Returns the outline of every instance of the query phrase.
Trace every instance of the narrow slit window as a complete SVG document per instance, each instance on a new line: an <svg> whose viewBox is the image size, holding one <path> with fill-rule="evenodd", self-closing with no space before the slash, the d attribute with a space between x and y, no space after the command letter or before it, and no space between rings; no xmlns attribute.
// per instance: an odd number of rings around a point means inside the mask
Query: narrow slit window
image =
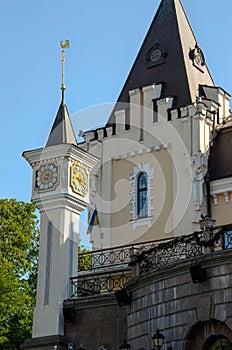
<svg viewBox="0 0 232 350"><path fill-rule="evenodd" d="M157 101L155 100L153 100L153 121L154 123L158 122L158 108Z"/></svg>
<svg viewBox="0 0 232 350"><path fill-rule="evenodd" d="M138 177L137 184L139 185L137 186L138 192L138 202L137 214L139 218L148 216L148 195L147 178L147 174L143 172Z"/></svg>

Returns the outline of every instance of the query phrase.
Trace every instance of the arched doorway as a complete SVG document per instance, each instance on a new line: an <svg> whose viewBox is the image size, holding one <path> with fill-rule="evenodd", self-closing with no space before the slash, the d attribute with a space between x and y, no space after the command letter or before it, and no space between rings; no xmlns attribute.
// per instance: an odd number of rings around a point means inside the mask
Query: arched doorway
<svg viewBox="0 0 232 350"><path fill-rule="evenodd" d="M216 320L211 320L207 321L200 321L193 325L189 331L185 339L183 350L232 350L232 330L223 322Z"/></svg>
<svg viewBox="0 0 232 350"><path fill-rule="evenodd" d="M203 347L203 350L232 350L232 344L228 338L224 336L218 335L214 335L210 337L209 337L205 343Z"/></svg>

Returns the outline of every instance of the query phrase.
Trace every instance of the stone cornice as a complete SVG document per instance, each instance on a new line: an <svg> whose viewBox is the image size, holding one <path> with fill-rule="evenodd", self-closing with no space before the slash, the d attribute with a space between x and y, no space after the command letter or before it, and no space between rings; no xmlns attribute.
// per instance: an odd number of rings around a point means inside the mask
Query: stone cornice
<svg viewBox="0 0 232 350"><path fill-rule="evenodd" d="M73 299L68 299L64 300L64 307L75 307L73 308L77 310L80 309L84 309L95 308L99 306L117 305L117 302L115 297L114 294L107 294L105 295L100 295L88 296L83 298Z"/></svg>
<svg viewBox="0 0 232 350"><path fill-rule="evenodd" d="M23 156L28 162L32 167L36 164L49 159L66 158L70 158L77 159L81 161L84 161L87 166L93 167L97 162L98 160L99 159L87 152L77 146L70 144L63 144L59 145L32 150L23 152Z"/></svg>
<svg viewBox="0 0 232 350"><path fill-rule="evenodd" d="M86 208L86 202L81 199L80 199L68 194L64 194L60 193L52 195L49 193L48 195L44 194L40 195L41 194L35 195L33 196L32 201L39 210L41 212L48 211L46 210L61 209L66 209L78 214Z"/></svg>
<svg viewBox="0 0 232 350"><path fill-rule="evenodd" d="M24 342L21 346L21 349L26 349L30 350L35 349L41 350L42 349L54 349L54 344L58 344L63 347L67 348L68 340L65 336L59 335L51 335L53 336L48 336L36 338L29 339Z"/></svg>
<svg viewBox="0 0 232 350"><path fill-rule="evenodd" d="M210 187L211 195L219 194L227 192L232 192L232 178L228 178L224 179L212 181L210 184Z"/></svg>

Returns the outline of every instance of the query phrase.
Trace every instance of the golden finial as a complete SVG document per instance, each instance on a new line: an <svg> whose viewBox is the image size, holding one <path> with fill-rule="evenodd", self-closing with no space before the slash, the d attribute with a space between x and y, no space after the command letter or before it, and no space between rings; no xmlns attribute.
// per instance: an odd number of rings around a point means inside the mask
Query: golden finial
<svg viewBox="0 0 232 350"><path fill-rule="evenodd" d="M61 59L62 63L62 81L61 85L62 95L62 100L63 102L64 95L64 91L66 88L65 89L64 78L64 70L65 54L65 49L70 47L70 45L69 40L66 40L64 44L62 43L64 42L60 41L60 46L62 49L62 55Z"/></svg>

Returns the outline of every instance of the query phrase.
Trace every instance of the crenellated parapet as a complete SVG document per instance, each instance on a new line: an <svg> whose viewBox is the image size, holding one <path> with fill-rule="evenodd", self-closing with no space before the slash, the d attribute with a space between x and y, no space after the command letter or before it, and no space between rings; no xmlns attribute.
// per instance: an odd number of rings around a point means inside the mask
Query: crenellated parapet
<svg viewBox="0 0 232 350"><path fill-rule="evenodd" d="M97 207L105 236L104 241L109 245L116 245L122 240L129 242L131 229L136 239L143 236L150 237L149 229L155 235L172 235L179 234L185 230L189 232L198 228L201 213L206 213L206 198L204 190L205 177L207 172L210 141L214 136L214 132L229 116L228 95L222 89L213 87L203 87L198 91L201 95L191 105L176 108L176 96L164 96L165 83L161 82L129 91L129 104L116 104L113 114L114 123L98 129L85 132L83 136L85 141L79 146L99 158L98 164L93 170L91 184L91 199L93 206ZM148 184L147 188L148 208L148 218L144 219L139 218L137 214L137 180L142 171L146 173ZM100 247L102 243L97 236L91 235L96 247ZM124 223L118 228L118 222ZM126 230L128 237L123 237ZM182 188L188 189L184 194Z"/></svg>
<svg viewBox="0 0 232 350"><path fill-rule="evenodd" d="M161 127L165 129L165 124L171 125L179 134L182 138L188 150L192 155L200 150L205 153L212 135L212 131L230 116L229 103L230 96L225 91L220 88L205 86L200 87L200 92L202 96L196 97L196 101L193 104L176 109L175 106L176 96L163 97L164 83L158 83L129 91L129 101L128 106L123 104L120 109L120 105L116 105L114 112L114 124L110 125L94 130L86 131L83 136L85 141L80 147L90 151L96 141L103 142L112 138L124 138L138 142L143 142L150 147L154 143L153 139L157 137L157 133L162 132ZM165 143L170 142L168 140L160 143Z"/></svg>

